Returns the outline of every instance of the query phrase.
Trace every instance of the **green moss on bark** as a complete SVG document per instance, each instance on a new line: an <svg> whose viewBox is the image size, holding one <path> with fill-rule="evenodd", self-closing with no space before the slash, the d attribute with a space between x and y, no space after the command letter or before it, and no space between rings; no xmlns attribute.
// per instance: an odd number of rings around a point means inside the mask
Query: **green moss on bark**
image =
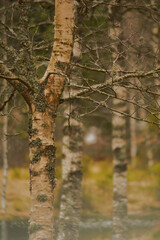
<svg viewBox="0 0 160 240"><path fill-rule="evenodd" d="M48 156L50 161L51 161L55 158L55 154L56 148L54 145L49 145L45 147L44 151L45 155L47 155Z"/></svg>
<svg viewBox="0 0 160 240"><path fill-rule="evenodd" d="M41 147L42 146L42 142L40 138L36 138L36 139L31 141L29 144L29 146L30 148L35 147Z"/></svg>
<svg viewBox="0 0 160 240"><path fill-rule="evenodd" d="M53 161L47 164L46 165L46 169L49 179L50 183L54 189L55 185L55 166L54 159Z"/></svg>
<svg viewBox="0 0 160 240"><path fill-rule="evenodd" d="M29 231L31 234L36 232L41 229L42 229L42 225L38 224L31 224L29 228Z"/></svg>
<svg viewBox="0 0 160 240"><path fill-rule="evenodd" d="M38 172L34 171L31 170L30 173L31 176L38 176L40 174Z"/></svg>
<svg viewBox="0 0 160 240"><path fill-rule="evenodd" d="M43 149L37 149L34 154L33 159L31 161L32 164L34 164L38 162L41 158L42 155L44 151Z"/></svg>
<svg viewBox="0 0 160 240"><path fill-rule="evenodd" d="M37 201L40 202L45 202L49 199L48 198L46 194L39 194L37 197Z"/></svg>

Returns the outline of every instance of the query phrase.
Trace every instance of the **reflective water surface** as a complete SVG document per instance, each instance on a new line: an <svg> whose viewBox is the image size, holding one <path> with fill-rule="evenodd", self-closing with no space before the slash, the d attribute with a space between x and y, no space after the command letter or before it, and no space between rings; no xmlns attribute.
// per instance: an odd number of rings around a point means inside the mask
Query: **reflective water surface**
<svg viewBox="0 0 160 240"><path fill-rule="evenodd" d="M160 239L160 216L154 215L152 214L148 216L136 217L130 217L128 221L129 235L129 240L156 240ZM111 240L112 238L112 222L110 219L106 219L104 217L100 218L95 218L85 219L81 221L80 226L80 240L89 240L87 239L96 240ZM0 239L3 240L28 240L28 221L26 220L19 220L15 219L14 221L1 221L0 235Z"/></svg>

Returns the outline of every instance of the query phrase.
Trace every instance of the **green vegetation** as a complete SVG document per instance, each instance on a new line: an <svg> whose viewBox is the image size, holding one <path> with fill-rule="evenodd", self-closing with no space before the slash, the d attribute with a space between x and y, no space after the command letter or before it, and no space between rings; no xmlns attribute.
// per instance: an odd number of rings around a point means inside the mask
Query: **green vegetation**
<svg viewBox="0 0 160 240"><path fill-rule="evenodd" d="M83 170L82 193L82 216L89 216L97 214L104 215L112 215L112 198L113 194L112 189L112 164L107 160L97 161L86 155L83 158ZM128 208L129 212L134 212L149 211L151 210L156 212L159 208L160 194L160 164L158 163L153 166L154 167L148 169L136 168L129 166L128 171ZM7 195L8 201L7 199L8 210L7 217L14 216L29 216L29 173L27 168L14 168L9 170L8 183ZM58 155L59 161L56 167L56 175L57 179L55 195L55 204L56 214L58 214L60 204L61 184L61 167L60 160L61 152L62 151L58 150ZM47 200L47 196L45 194L37 195L37 200L42 202ZM46 166L46 170L51 174L53 169L53 163ZM48 175L51 176L51 182L52 180L52 175ZM31 173L36 175L38 173ZM2 176L1 172L0 174L1 178Z"/></svg>

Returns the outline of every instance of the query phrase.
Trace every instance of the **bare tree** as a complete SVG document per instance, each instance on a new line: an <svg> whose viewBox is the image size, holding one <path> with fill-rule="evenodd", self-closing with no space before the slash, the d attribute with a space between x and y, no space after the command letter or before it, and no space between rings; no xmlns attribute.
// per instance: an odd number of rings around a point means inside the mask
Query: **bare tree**
<svg viewBox="0 0 160 240"><path fill-rule="evenodd" d="M32 43L29 36L29 15L32 5L32 1L21 0L16 4L19 14L19 21L18 34L11 28L7 29L9 33L18 43L19 47L17 52L11 47L5 46L2 41L0 43L1 47L15 58L15 69L17 70L12 71L13 66L6 66L2 60L0 67L1 78L6 79L13 89L15 89L24 97L29 109L29 140L30 174L31 206L30 225L29 229L30 233L30 240L35 239L53 239L53 216L54 212L53 207L53 190L55 186L54 166L55 164L55 149L54 134L56 113L59 102L65 83L65 77L71 57L73 41L74 19L74 0L64 1L57 0L55 3L55 17L54 24L55 28L54 37L54 42L51 57L49 61L47 69L43 77L38 80L36 76L35 63L32 54Z"/></svg>

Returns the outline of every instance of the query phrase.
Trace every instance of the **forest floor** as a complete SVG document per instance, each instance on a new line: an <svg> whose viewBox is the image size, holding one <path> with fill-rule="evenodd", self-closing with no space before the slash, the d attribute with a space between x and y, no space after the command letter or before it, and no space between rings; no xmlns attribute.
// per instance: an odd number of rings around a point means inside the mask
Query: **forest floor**
<svg viewBox="0 0 160 240"><path fill-rule="evenodd" d="M83 170L82 195L82 216L94 216L98 215L103 216L111 216L112 212L112 199L113 195L112 190L112 167L107 161L95 162L91 162L92 160L86 158L83 164ZM138 215L142 213L158 212L158 209L160 212L160 166L156 165L150 169L145 169L129 168L128 175L128 210L130 215ZM8 170L8 178L6 194L7 196L7 210L6 214L0 213L0 219L5 218L5 219L14 218L29 218L30 197L29 194L29 174L28 169L24 168L14 168ZM58 215L59 209L60 191L60 187L61 183L60 178L61 176L60 167L57 167L57 182L55 198L55 209L56 215ZM2 182L2 170L0 170L0 182Z"/></svg>

